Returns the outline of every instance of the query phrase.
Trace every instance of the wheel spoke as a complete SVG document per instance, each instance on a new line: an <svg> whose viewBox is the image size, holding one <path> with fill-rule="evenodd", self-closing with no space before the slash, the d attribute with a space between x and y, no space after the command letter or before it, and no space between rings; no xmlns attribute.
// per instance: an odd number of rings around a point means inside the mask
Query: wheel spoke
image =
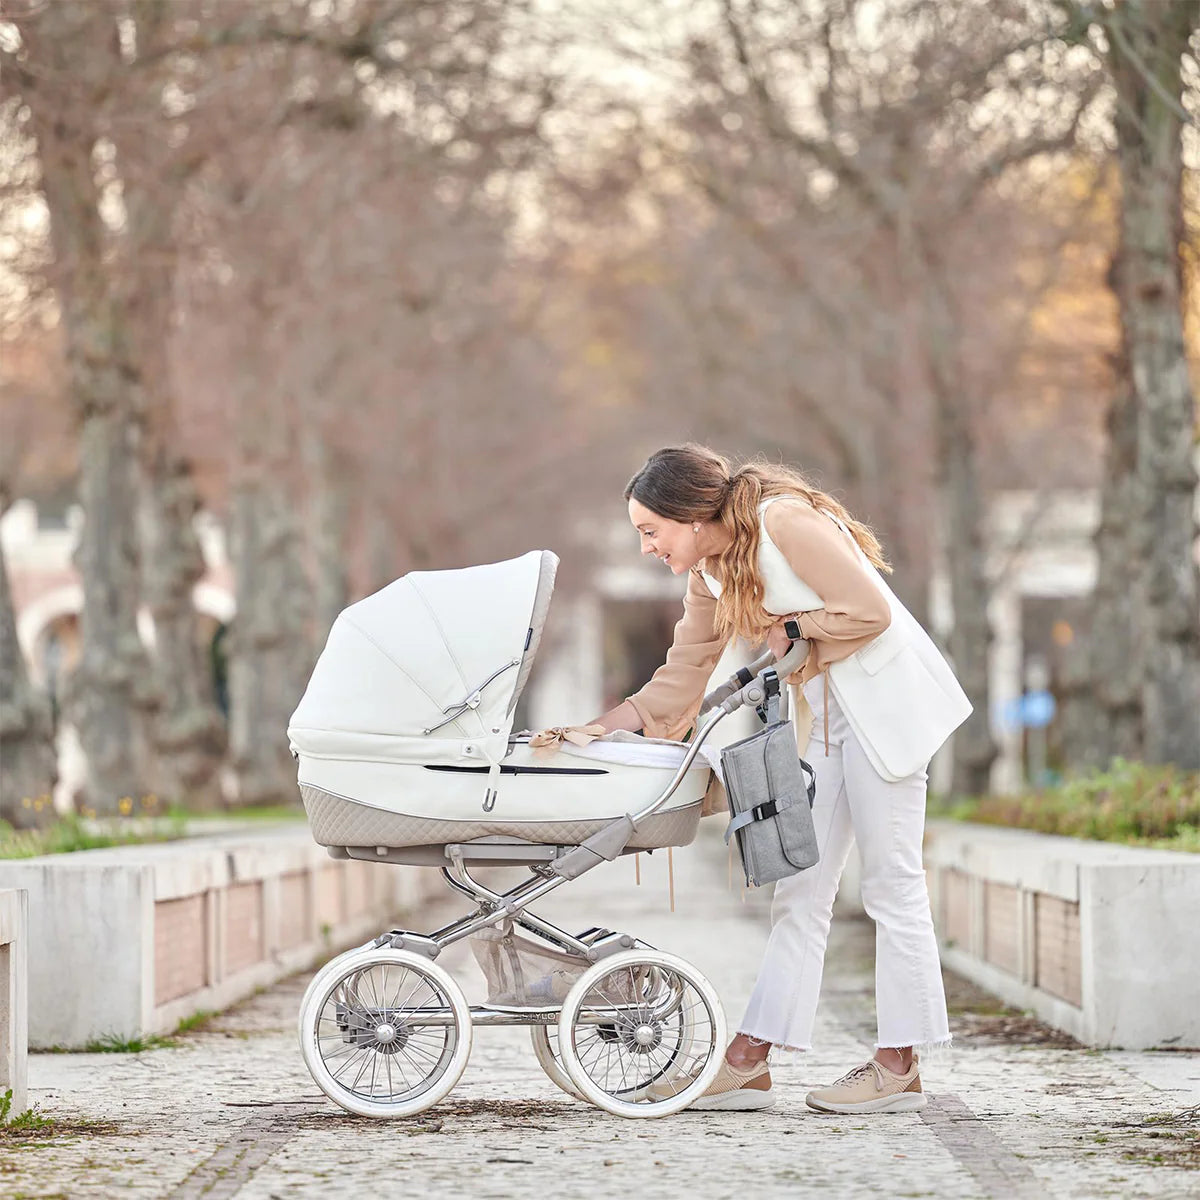
<svg viewBox="0 0 1200 1200"><path fill-rule="evenodd" d="M312 1019L312 1046L336 1098L346 1096L343 1106L359 1112L351 1101L390 1106L411 1106L436 1087L454 1063L461 1071L459 1010L439 981L443 974L429 974L421 966L397 960L370 961L350 966L326 988L324 998ZM414 1027L407 1024L405 1015L414 1011L452 1015L452 1022L444 1026ZM393 1037L380 1043L375 1032L384 1024L392 1026Z"/></svg>
<svg viewBox="0 0 1200 1200"><path fill-rule="evenodd" d="M724 1021L711 986L691 968L651 951L644 959L633 951L587 976L586 990L566 1007L560 1031L572 1033L569 1041L560 1038L559 1051L565 1063L569 1059L573 1076L578 1070L601 1095L588 1091L588 1098L613 1112L633 1115L646 1109L669 1104L665 1111L676 1111L701 1074L712 1069L713 1058L724 1035ZM637 1037L639 1030L649 1034L643 1041Z"/></svg>

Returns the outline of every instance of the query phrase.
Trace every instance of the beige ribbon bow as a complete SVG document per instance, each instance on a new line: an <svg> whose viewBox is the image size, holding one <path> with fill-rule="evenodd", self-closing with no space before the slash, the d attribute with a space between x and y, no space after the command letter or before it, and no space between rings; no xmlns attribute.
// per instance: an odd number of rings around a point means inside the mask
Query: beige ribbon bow
<svg viewBox="0 0 1200 1200"><path fill-rule="evenodd" d="M552 727L532 735L529 744L533 749L552 754L564 741L579 746L585 746L605 734L607 730L600 724Z"/></svg>

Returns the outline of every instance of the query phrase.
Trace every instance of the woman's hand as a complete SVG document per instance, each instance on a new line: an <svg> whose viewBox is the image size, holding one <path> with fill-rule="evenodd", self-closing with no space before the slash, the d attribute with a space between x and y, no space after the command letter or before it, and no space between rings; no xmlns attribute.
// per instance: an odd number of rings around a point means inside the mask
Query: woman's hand
<svg viewBox="0 0 1200 1200"><path fill-rule="evenodd" d="M792 643L784 630L784 622L781 620L771 627L767 636L767 647L774 655L777 660L783 657L787 652Z"/></svg>
<svg viewBox="0 0 1200 1200"><path fill-rule="evenodd" d="M636 732L643 728L643 722L635 707L626 700L622 704L589 722L589 724L602 725L606 732L613 732L617 730Z"/></svg>

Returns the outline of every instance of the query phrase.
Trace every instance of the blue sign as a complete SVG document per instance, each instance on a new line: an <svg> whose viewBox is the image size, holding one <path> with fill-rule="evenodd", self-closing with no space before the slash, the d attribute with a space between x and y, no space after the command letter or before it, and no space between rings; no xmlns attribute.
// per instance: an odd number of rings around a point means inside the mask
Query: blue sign
<svg viewBox="0 0 1200 1200"><path fill-rule="evenodd" d="M1020 723L1031 728L1043 728L1049 725L1055 716L1057 706L1055 698L1051 692L1044 690L1027 692L1018 700L1020 719Z"/></svg>
<svg viewBox="0 0 1200 1200"><path fill-rule="evenodd" d="M1057 707L1055 698L1051 692L1044 690L1039 690L1026 693L1004 704L1002 712L1003 725L1011 729L1025 727L1038 729L1048 726L1055 716Z"/></svg>

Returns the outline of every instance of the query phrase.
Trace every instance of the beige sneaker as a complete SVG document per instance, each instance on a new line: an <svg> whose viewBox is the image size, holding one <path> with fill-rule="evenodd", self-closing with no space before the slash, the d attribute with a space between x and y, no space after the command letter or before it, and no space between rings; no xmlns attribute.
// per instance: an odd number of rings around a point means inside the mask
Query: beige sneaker
<svg viewBox="0 0 1200 1200"><path fill-rule="evenodd" d="M848 1114L857 1113L899 1112L914 1111L925 1106L927 1099L921 1088L918 1059L915 1054L909 1072L902 1075L896 1074L873 1059L849 1072L829 1087L810 1092L806 1098L807 1106L817 1111Z"/></svg>
<svg viewBox="0 0 1200 1200"><path fill-rule="evenodd" d="M768 1065L765 1060L743 1070L734 1067L724 1059L715 1079L703 1095L689 1105L687 1111L751 1111L771 1107L775 1102ZM657 1098L669 1098L682 1090L690 1081L686 1076L672 1081L652 1086L651 1093Z"/></svg>

